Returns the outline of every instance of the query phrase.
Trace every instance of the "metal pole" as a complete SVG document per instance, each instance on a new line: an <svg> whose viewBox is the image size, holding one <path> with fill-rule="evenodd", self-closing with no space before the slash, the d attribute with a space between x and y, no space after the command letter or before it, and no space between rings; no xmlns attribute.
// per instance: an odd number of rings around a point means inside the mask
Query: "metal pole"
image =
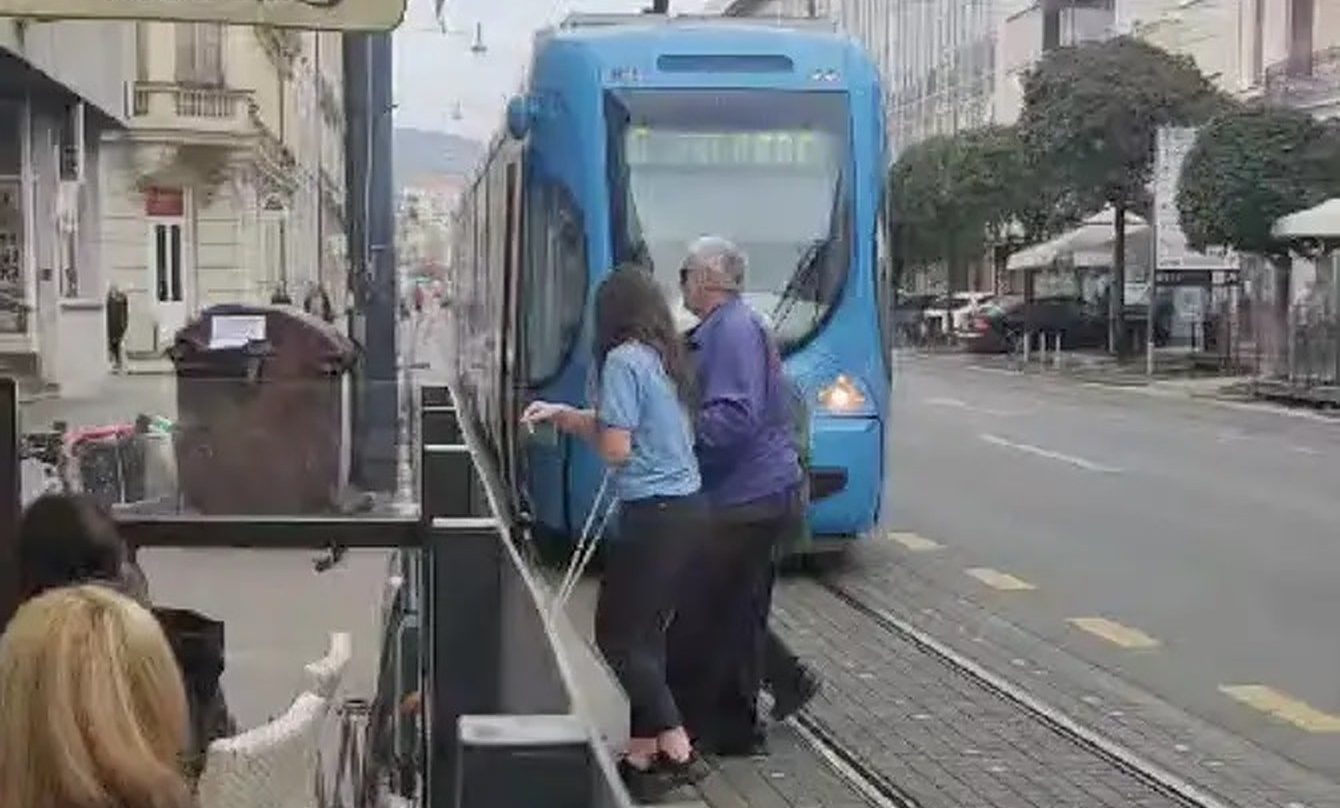
<svg viewBox="0 0 1340 808"><path fill-rule="evenodd" d="M21 474L18 391L17 382L12 378L2 378L0 382L0 630L4 627L18 604L19 594L17 530L21 509Z"/></svg>
<svg viewBox="0 0 1340 808"><path fill-rule="evenodd" d="M1154 376L1155 362L1154 354L1155 350L1155 332L1157 281L1157 270L1151 267L1148 289L1146 335L1146 375L1150 377Z"/></svg>

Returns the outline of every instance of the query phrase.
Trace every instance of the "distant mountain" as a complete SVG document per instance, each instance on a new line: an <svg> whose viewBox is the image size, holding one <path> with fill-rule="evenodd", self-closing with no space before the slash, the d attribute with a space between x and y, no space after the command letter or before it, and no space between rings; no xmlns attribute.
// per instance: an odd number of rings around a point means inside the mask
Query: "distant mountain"
<svg viewBox="0 0 1340 808"><path fill-rule="evenodd" d="M404 184L415 177L427 174L468 176L484 152L484 145L471 139L443 132L405 128L395 128L393 135L393 164L394 182L397 194Z"/></svg>

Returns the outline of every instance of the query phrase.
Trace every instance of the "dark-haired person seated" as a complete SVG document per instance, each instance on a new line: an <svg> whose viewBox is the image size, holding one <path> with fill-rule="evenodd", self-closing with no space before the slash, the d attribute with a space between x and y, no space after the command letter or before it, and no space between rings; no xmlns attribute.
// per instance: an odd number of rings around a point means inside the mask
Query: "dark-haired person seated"
<svg viewBox="0 0 1340 808"><path fill-rule="evenodd" d="M172 647L184 679L191 723L188 774L195 777L203 763L205 750L211 741L236 734L236 725L227 708L220 683L224 667L224 624L189 610L151 607L146 578L133 561L111 515L95 500L82 494L51 494L40 497L26 508L20 521L18 536L20 594L25 601L55 588L88 583L102 584L133 598L152 610Z"/></svg>

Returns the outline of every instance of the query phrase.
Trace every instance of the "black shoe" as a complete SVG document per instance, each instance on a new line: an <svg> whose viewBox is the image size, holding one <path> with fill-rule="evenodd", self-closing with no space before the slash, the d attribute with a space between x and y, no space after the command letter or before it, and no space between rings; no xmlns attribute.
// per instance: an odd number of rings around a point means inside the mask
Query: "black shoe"
<svg viewBox="0 0 1340 808"><path fill-rule="evenodd" d="M697 751L693 751L688 759L681 761L676 761L662 753L657 758L656 769L667 777L677 786L694 785L710 776L712 772L710 765L699 755Z"/></svg>
<svg viewBox="0 0 1340 808"><path fill-rule="evenodd" d="M822 683L818 676L811 670L807 668L802 668L793 687L786 689L780 693L774 692L774 701L771 711L772 718L778 722L784 721L807 705L821 689Z"/></svg>
<svg viewBox="0 0 1340 808"><path fill-rule="evenodd" d="M726 735L712 739L704 744L705 751L718 757L733 758L759 757L768 755L768 748L765 734L759 729L751 732L734 735Z"/></svg>
<svg viewBox="0 0 1340 808"><path fill-rule="evenodd" d="M633 765L624 758L618 761L618 772L629 794L636 803L643 804L655 802L675 787L654 765L644 769Z"/></svg>

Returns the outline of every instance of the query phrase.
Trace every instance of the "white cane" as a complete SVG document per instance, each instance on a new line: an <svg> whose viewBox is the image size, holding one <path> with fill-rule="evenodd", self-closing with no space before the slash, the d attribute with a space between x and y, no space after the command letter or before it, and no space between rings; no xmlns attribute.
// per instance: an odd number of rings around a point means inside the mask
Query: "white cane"
<svg viewBox="0 0 1340 808"><path fill-rule="evenodd" d="M608 487L610 474L607 470L593 501L581 534L563 578L551 602L548 612L548 620L552 620L565 609L567 603L584 574L598 546L599 542L618 503L617 498L611 497L607 503L603 502Z"/></svg>

